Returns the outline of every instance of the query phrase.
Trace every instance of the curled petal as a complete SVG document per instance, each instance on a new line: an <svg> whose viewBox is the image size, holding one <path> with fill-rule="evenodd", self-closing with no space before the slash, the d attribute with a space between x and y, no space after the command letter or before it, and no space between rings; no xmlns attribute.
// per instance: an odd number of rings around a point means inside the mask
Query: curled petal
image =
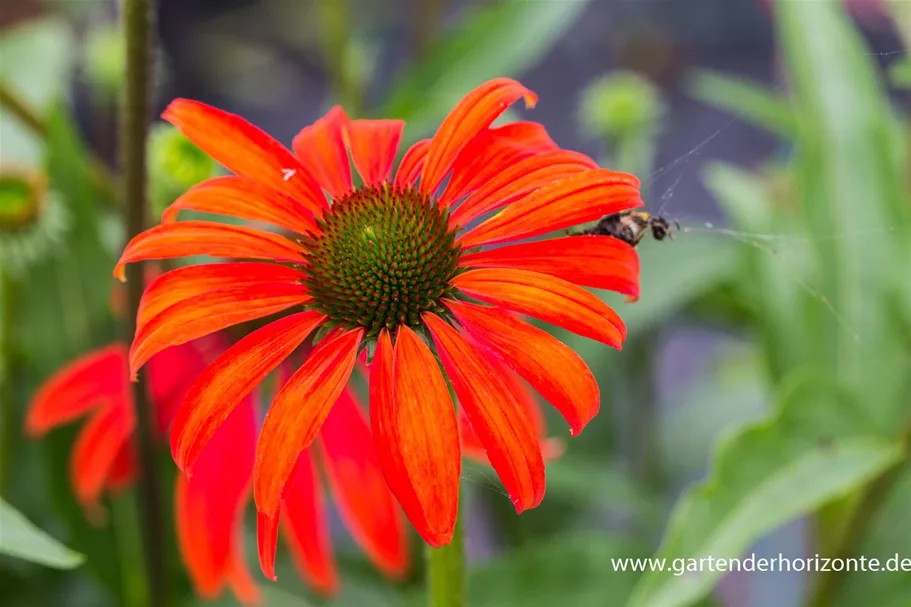
<svg viewBox="0 0 911 607"><path fill-rule="evenodd" d="M450 207L465 196L476 190L489 180L517 162L534 154L557 147L541 124L530 122L517 122L484 131L468 144L458 156L452 168L452 176L439 200L439 204L444 207Z"/></svg>
<svg viewBox="0 0 911 607"><path fill-rule="evenodd" d="M450 226L465 225L481 215L503 207L541 188L557 181L598 167L595 161L581 153L563 150L548 150L523 159L506 167L488 179L454 211L450 219Z"/></svg>
<svg viewBox="0 0 911 607"><path fill-rule="evenodd" d="M498 247L462 256L459 260L460 267L477 268L514 268L549 274L579 285L610 290L634 297L639 297L639 257L634 248L621 240L599 236L587 236L583 235L541 240Z"/></svg>
<svg viewBox="0 0 911 607"><path fill-rule="evenodd" d="M326 513L323 493L312 457L307 449L300 453L283 495L283 510L285 525L287 529L286 538L296 565L301 574L316 591L325 596L334 596L339 588L338 574L332 548L329 523Z"/></svg>
<svg viewBox="0 0 911 607"><path fill-rule="evenodd" d="M234 173L255 180L270 188L288 193L317 215L329 208L316 180L284 146L260 129L238 116L196 101L184 99L175 99L162 114L162 118L174 125L189 139L215 160Z"/></svg>
<svg viewBox="0 0 911 607"><path fill-rule="evenodd" d="M595 378L581 357L548 333L516 318L511 314L500 309L447 300L446 304L469 334L504 361L511 369L520 375L562 414L569 424L573 435L577 435L597 413L600 406L600 392Z"/></svg>
<svg viewBox="0 0 911 607"><path fill-rule="evenodd" d="M512 203L498 214L463 234L457 242L465 248L527 238L596 220L604 216L644 205L639 196L639 183L635 176L599 169L579 173L535 190Z"/></svg>
<svg viewBox="0 0 911 607"><path fill-rule="evenodd" d="M202 264L182 267L170 271L158 277L147 286L142 296L137 315L137 329L141 328L167 308L182 301L191 300L211 292L228 287L250 287L263 283L285 283L292 284L302 282L305 276L295 269L287 266L264 262L233 262L229 263Z"/></svg>
<svg viewBox="0 0 911 607"><path fill-rule="evenodd" d="M445 118L431 142L424 165L421 180L421 191L426 195L432 195L436 190L453 165L460 152L476 137L486 129L511 105L523 97L527 107L534 107L538 97L531 91L516 81L508 78L498 78L486 82L467 94Z"/></svg>
<svg viewBox="0 0 911 607"><path fill-rule="evenodd" d="M387 180L396 155L404 127L404 121L398 120L362 120L352 120L348 125L349 143L353 162L365 185L370 186L379 185Z"/></svg>
<svg viewBox="0 0 911 607"><path fill-rule="evenodd" d="M312 210L290 196L248 178L235 176L224 176L206 180L192 187L166 208L162 215L162 223L175 222L180 211L186 210L232 216L252 221L267 223L300 234L315 233L319 232Z"/></svg>
<svg viewBox="0 0 911 607"><path fill-rule="evenodd" d="M534 427L525 409L511 390L509 384L498 371L498 365L490 363L490 357L472 346L453 328L437 316L427 313L423 316L432 335L444 367L459 401L487 454L489 461L503 483L518 513L538 505L543 498L545 490L545 472L543 458Z"/></svg>
<svg viewBox="0 0 911 607"><path fill-rule="evenodd" d="M135 447L129 439L124 443L116 457L109 471L108 477L104 484L111 493L115 493L125 489L131 485L136 478L137 470L134 451Z"/></svg>
<svg viewBox="0 0 911 607"><path fill-rule="evenodd" d="M208 335L232 325L263 317L308 302L311 298L300 284L284 283L262 283L250 286L225 287L196 298L179 302L167 308L144 324L137 332L130 350L130 371L133 377L147 360L165 348L185 343L194 339Z"/></svg>
<svg viewBox="0 0 911 607"><path fill-rule="evenodd" d="M461 459L455 414L448 388L433 354L414 332L406 326L400 326L394 349L387 331L381 332L371 369L370 392L372 428L377 451L386 480L415 529L428 544L437 547L450 543L457 516Z"/></svg>
<svg viewBox="0 0 911 607"><path fill-rule="evenodd" d="M455 277L451 282L453 286L487 303L532 316L619 349L626 335L625 325L617 314L598 297L582 288L556 277L526 270L508 269L479 269L466 272Z"/></svg>
<svg viewBox="0 0 911 607"><path fill-rule="evenodd" d="M343 109L339 106L335 106L324 116L300 131L293 141L293 148L297 156L316 178L320 185L335 199L341 198L353 189L348 153L344 138L348 123L348 119Z"/></svg>
<svg viewBox="0 0 911 607"><path fill-rule="evenodd" d="M122 281L126 280L124 269L126 264L149 259L167 259L198 255L207 255L215 257L261 259L299 263L304 261L304 252L298 245L279 235L245 227L202 221L183 221L156 226L139 234L129 242L115 267L114 276Z"/></svg>
<svg viewBox="0 0 911 607"><path fill-rule="evenodd" d="M315 311L305 311L277 320L247 335L219 356L198 378L189 390L173 421L171 435L171 446L173 458L180 469L189 472L205 446L222 423L254 388L303 342L310 333L325 320L325 316Z"/></svg>
<svg viewBox="0 0 911 607"><path fill-rule="evenodd" d="M367 419L350 390L345 390L325 421L320 437L325 471L331 485L336 504L354 538L380 570L392 578L399 578L406 572L408 565L408 540L396 502L385 481Z"/></svg>
<svg viewBox="0 0 911 607"><path fill-rule="evenodd" d="M254 480L254 496L258 510L266 516L277 516L283 490L301 451L310 445L348 381L354 366L357 350L363 336L363 329L355 329L324 338L314 349L302 366L287 382L275 397L265 419L258 443Z"/></svg>
<svg viewBox="0 0 911 607"><path fill-rule="evenodd" d="M397 170L394 180L395 185L401 187L415 185L422 171L430 145L431 140L427 139L423 139L416 142L407 150L402 159Z"/></svg>
<svg viewBox="0 0 911 607"><path fill-rule="evenodd" d="M110 402L99 409L80 431L74 445L70 471L71 478L77 499L90 514L99 508L98 501L116 460L122 449L127 444L135 425L132 407L122 402Z"/></svg>
<svg viewBox="0 0 911 607"><path fill-rule="evenodd" d="M53 428L74 420L88 412L97 404L114 399L126 398L126 345L113 344L81 356L57 371L41 385L28 406L25 423L25 431L32 436L40 436Z"/></svg>

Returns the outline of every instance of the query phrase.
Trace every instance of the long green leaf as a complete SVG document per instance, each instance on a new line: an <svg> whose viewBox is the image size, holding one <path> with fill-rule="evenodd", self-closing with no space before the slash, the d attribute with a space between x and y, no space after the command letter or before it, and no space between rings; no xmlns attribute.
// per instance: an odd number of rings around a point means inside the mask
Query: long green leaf
<svg viewBox="0 0 911 607"><path fill-rule="evenodd" d="M566 32L575 22L590 0L530 2L526 0L502 0L474 9L454 31L442 37L423 62L406 72L393 84L386 103L382 109L381 115L406 119L408 123L408 137L415 139L428 133L464 94L487 79L503 76L519 77L539 60Z"/></svg>
<svg viewBox="0 0 911 607"><path fill-rule="evenodd" d="M702 101L733 113L740 117L785 139L792 139L796 132L794 111L790 104L775 91L757 83L742 78L720 74L706 70L697 70L692 76L688 84L690 94Z"/></svg>
<svg viewBox="0 0 911 607"><path fill-rule="evenodd" d="M781 396L779 415L771 420L754 425L731 437L719 447L711 477L686 495L677 506L658 557L668 559L737 558L755 539L787 522L853 490L895 464L901 457L901 447L884 439L867 437L868 420L855 403L833 389L828 381L801 374ZM722 576L722 571L704 571L685 576L676 576L663 572L648 572L642 577L628 605L632 607L670 607L690 605L708 593Z"/></svg>
<svg viewBox="0 0 911 607"><path fill-rule="evenodd" d="M84 556L69 549L35 526L23 515L11 506L0 497L0 553L5 554L50 567L60 569L69 569L77 567L84 562Z"/></svg>

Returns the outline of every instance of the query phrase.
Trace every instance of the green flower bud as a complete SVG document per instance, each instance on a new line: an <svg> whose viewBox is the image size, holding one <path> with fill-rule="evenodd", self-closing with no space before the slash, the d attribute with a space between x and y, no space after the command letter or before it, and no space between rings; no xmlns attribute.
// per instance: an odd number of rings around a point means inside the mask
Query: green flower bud
<svg viewBox="0 0 911 607"><path fill-rule="evenodd" d="M594 136L609 139L649 136L656 130L664 113L664 106L657 88L644 78L633 72L618 72L593 81L583 92L580 110L581 123L586 132Z"/></svg>
<svg viewBox="0 0 911 607"><path fill-rule="evenodd" d="M0 173L0 265L14 276L20 275L29 267L52 253L55 247L61 243L70 223L67 210L54 193L48 191L46 177L39 173L9 169L5 166Z"/></svg>
<svg viewBox="0 0 911 607"><path fill-rule="evenodd" d="M152 186L154 211L159 214L180 195L193 186L215 175L218 166L212 159L171 125L161 123L152 128L149 141L150 173Z"/></svg>

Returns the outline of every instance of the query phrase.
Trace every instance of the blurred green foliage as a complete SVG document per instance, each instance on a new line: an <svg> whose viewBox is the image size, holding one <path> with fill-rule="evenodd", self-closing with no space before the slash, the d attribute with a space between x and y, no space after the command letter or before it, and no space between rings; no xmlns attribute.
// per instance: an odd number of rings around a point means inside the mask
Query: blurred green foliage
<svg viewBox="0 0 911 607"><path fill-rule="evenodd" d="M603 413L548 469L548 496L540 507L517 518L490 470L466 467L466 498L495 531L497 555L473 563L469 576L472 606L621 605L652 607L710 604L721 572L687 576L613 571L611 558L649 556L659 538L658 557L737 557L770 531L795 518L811 517L821 554L888 558L897 552L911 557L908 382L911 305L911 197L908 192L907 119L892 106L867 47L839 3L777 2L775 16L788 83L787 93L718 73L695 71L688 80L690 95L767 131L789 148L788 159L750 170L719 162L706 169L703 181L726 213L731 230L685 229L673 243L643 243L641 298L634 304L604 293L626 320L630 337L622 354L561 330L553 332L586 359L602 386ZM87 523L69 488L67 461L75 432L67 428L36 444L21 437L22 412L36 386L62 363L117 336L110 308L110 270L124 238L113 203L97 189L95 161L75 120L70 92L74 57L87 57L91 84L116 84L115 33L102 28L81 56L69 23L51 17L3 32L0 41L0 82L21 96L39 117L44 132L35 133L6 112L0 115L1 159L45 174L69 220L52 248L22 277L5 271L0 286L0 394L3 403L0 494L36 525L86 556L85 565L67 574L6 559L0 561L0 592L6 605L128 605L136 590L137 548L130 494L112 499L108 524L98 528ZM381 101L363 108L363 114L405 118L408 141L429 135L458 98L486 77L521 76L576 26L589 2L500 1L473 5L383 87ZM609 74L594 81L579 101L579 130L601 144L604 165L640 174L650 202L655 145L662 132L665 101L657 88L639 75ZM679 327L706 327L734 336L696 381L659 396L656 364L663 338ZM169 127L157 127L149 145L155 213L189 186L217 170L211 161ZM847 573L816 576L806 604L891 607L911 603L910 576ZM344 591L333 604L382 606L421 603L421 564L401 586L386 585L357 551L341 549ZM354 76L334 81L336 98L366 99L371 73L360 60L372 53L369 41L356 38L345 41L344 63ZM280 553L278 584L262 583L266 605L285 607L320 604L298 579L286 554ZM172 545L176 604L196 605ZM676 487L688 482L708 464L707 478L688 489L665 517ZM896 87L908 87L908 61L894 61L889 74ZM56 545L36 560L75 564L73 554ZM344 37L358 31L344 23L332 31ZM563 422L549 412L550 427L563 429ZM249 562L255 562L255 542L248 538ZM674 406L659 411L659 398ZM8 550L5 526L0 551ZM236 604L226 596L214 604Z"/></svg>

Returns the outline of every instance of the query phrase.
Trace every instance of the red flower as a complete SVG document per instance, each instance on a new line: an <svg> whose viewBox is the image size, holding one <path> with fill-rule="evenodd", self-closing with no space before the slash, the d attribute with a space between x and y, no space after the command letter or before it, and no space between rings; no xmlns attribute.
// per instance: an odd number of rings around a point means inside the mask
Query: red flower
<svg viewBox="0 0 911 607"><path fill-rule="evenodd" d="M461 458L456 416L444 370L462 409L519 512L537 505L544 495L544 462L532 422L510 387L509 373L517 373L563 413L575 435L598 413L599 391L591 372L579 356L545 332L515 317L524 313L619 348L626 334L619 315L582 286L611 289L633 296L638 295L638 260L633 248L615 239L595 236L568 237L483 248L543 235L641 205L636 177L600 168L585 155L558 149L539 124L524 122L491 128L496 118L521 97L533 106L536 95L514 80L496 79L470 92L443 122L434 138L416 143L405 154L393 179L389 177L404 124L394 120L349 120L339 107L296 135L293 154L262 131L238 117L194 101L176 100L163 116L236 176L214 178L189 190L164 212L162 223L130 241L114 272L122 278L124 264L147 259L200 255L251 260L189 267L166 273L146 289L129 360L133 374L156 352L243 321L284 313L282 317L253 332L222 354L190 389L172 428L172 452L181 469L192 471L204 446L243 398L320 326L331 329L273 400L258 441L254 475L254 496L260 519L260 554L264 572L274 577L275 531L300 454L314 439L347 385L359 349L376 348L370 370L370 414L377 454L388 485L423 538L434 547L449 543L456 519ZM263 229L200 221L175 221L180 210L204 211L270 224L293 234L289 238ZM349 163L356 168L362 185L355 185Z"/></svg>
<svg viewBox="0 0 911 607"><path fill-rule="evenodd" d="M37 391L28 408L25 423L26 433L34 437L41 436L50 430L83 417L88 419L76 438L71 460L70 479L75 495L90 519L99 523L103 514L99 501L105 491L115 492L131 484L135 477L133 434L135 427L135 413L127 372L127 345L116 343L81 356L56 372ZM149 396L155 407L156 431L163 436L186 390L208 363L197 345L188 343L161 351L149 361Z"/></svg>

